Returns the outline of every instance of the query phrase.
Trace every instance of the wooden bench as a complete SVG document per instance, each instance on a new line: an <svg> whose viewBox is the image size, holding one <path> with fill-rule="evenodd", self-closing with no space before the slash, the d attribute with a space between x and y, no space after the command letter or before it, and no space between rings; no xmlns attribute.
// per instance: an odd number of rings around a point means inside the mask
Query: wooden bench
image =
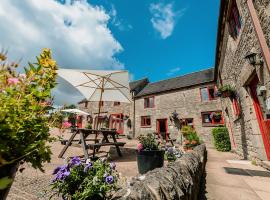
<svg viewBox="0 0 270 200"><path fill-rule="evenodd" d="M123 142L107 142L105 143L101 143L89 144L85 147L88 149L92 149L93 151L93 157L95 157L96 152L98 152L100 147L105 146L115 146L117 147L122 146L122 147L127 143ZM122 156L121 152L119 150L118 152L119 156Z"/></svg>
<svg viewBox="0 0 270 200"><path fill-rule="evenodd" d="M156 138L162 141L162 144L164 139L166 142L166 143L170 142L173 147L174 145L174 141L175 143L176 139L171 139L170 137L170 133L165 133L165 135L163 135L157 132L154 132L154 134L158 137Z"/></svg>

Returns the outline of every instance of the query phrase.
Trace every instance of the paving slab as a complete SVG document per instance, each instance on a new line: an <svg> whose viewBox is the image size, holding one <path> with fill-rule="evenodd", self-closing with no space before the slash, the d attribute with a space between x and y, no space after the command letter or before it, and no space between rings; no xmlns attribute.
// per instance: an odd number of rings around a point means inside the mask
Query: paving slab
<svg viewBox="0 0 270 200"><path fill-rule="evenodd" d="M205 195L206 199L211 200L270 200L270 172L259 166L252 165L250 161L243 160L238 156L234 154L226 152L226 153L217 151L212 148L208 148L208 161L206 165L206 188Z"/></svg>

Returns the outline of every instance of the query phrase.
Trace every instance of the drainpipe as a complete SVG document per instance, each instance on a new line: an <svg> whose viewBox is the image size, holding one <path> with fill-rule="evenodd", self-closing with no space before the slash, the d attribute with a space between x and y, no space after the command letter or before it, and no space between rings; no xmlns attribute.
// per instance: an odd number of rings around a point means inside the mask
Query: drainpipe
<svg viewBox="0 0 270 200"><path fill-rule="evenodd" d="M135 107L136 109L135 104L135 95L133 91L132 95L133 103L133 128L132 126L133 130L133 139L135 136Z"/></svg>
<svg viewBox="0 0 270 200"><path fill-rule="evenodd" d="M258 17L252 0L247 0L248 9L252 20L257 37L260 45L265 62L266 65L270 73L270 52L265 38L264 35L262 28L260 24L259 18Z"/></svg>

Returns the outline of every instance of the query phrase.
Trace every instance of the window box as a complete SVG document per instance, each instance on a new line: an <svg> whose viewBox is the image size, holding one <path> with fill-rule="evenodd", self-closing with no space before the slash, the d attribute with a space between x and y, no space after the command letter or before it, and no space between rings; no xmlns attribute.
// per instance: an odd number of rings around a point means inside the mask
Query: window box
<svg viewBox="0 0 270 200"><path fill-rule="evenodd" d="M154 97L146 97L148 98L144 98L144 108L154 108Z"/></svg>
<svg viewBox="0 0 270 200"><path fill-rule="evenodd" d="M151 116L142 116L141 119L141 127L151 127Z"/></svg>
<svg viewBox="0 0 270 200"><path fill-rule="evenodd" d="M228 85L225 85L221 87L218 89L219 94L222 98L233 97L235 96L235 90L232 86Z"/></svg>
<svg viewBox="0 0 270 200"><path fill-rule="evenodd" d="M203 112L202 115L202 122L203 126L215 126L222 125L224 124L224 120L222 114L222 112L220 111L213 111L209 112Z"/></svg>

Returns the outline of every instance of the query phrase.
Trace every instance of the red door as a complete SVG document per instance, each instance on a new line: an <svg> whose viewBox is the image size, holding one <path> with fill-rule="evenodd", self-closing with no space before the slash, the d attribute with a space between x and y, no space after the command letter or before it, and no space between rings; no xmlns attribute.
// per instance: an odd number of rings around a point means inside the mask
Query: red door
<svg viewBox="0 0 270 200"><path fill-rule="evenodd" d="M163 139L165 135L166 142L168 140L167 136L168 130L168 126L167 119L157 119L157 132Z"/></svg>
<svg viewBox="0 0 270 200"><path fill-rule="evenodd" d="M252 81L249 87L250 87L252 99L253 99L253 104L255 109L256 115L259 125L263 140L266 153L268 160L270 160L270 121L264 119L262 111L259 100L257 96L257 86L259 82L257 75Z"/></svg>
<svg viewBox="0 0 270 200"><path fill-rule="evenodd" d="M123 134L124 132L124 126L123 115L121 114L112 114L111 116L112 118L110 128L112 129L116 129L117 133L119 134Z"/></svg>
<svg viewBox="0 0 270 200"><path fill-rule="evenodd" d="M82 116L77 116L77 126L78 128L82 128Z"/></svg>

